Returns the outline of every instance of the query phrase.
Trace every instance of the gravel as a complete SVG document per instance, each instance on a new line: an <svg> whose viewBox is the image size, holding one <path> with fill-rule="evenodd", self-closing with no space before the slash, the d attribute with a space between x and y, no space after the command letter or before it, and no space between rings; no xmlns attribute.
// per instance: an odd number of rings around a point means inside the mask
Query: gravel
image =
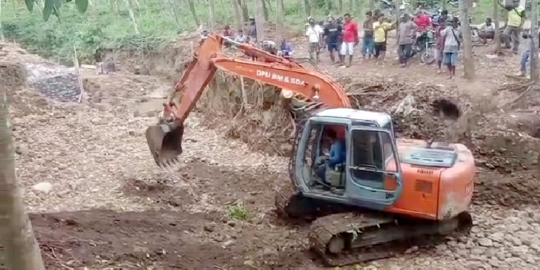
<svg viewBox="0 0 540 270"><path fill-rule="evenodd" d="M47 97L56 100L64 102L74 101L77 100L80 94L80 89L78 81L78 75L75 69L60 66L56 66L35 64L27 64L25 65L27 72L27 78L29 85Z"/></svg>

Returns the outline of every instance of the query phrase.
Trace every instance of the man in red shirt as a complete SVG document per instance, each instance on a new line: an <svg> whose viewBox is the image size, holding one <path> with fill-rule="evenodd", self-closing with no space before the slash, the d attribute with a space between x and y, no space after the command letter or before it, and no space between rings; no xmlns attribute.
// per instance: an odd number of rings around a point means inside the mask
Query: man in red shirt
<svg viewBox="0 0 540 270"><path fill-rule="evenodd" d="M353 56L354 48L359 42L358 27L357 23L352 21L350 14L346 13L344 16L345 22L343 26L343 32L342 43L340 53L340 62L341 66L345 66L345 56L349 54L349 61L347 66L349 67L351 65Z"/></svg>
<svg viewBox="0 0 540 270"><path fill-rule="evenodd" d="M417 16L413 19L414 23L418 26L418 31L421 32L425 31L431 24L431 19L424 11L420 10L417 11Z"/></svg>

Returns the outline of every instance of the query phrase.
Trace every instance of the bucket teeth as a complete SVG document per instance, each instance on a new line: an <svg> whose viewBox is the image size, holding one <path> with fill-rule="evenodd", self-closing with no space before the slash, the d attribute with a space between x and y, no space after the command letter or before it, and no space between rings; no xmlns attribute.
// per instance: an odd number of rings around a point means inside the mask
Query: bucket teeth
<svg viewBox="0 0 540 270"><path fill-rule="evenodd" d="M180 161L179 161L178 157L174 157L176 158L166 159L168 160L162 160L162 161L158 163L158 166L163 169L169 169L169 170L179 166L180 165Z"/></svg>

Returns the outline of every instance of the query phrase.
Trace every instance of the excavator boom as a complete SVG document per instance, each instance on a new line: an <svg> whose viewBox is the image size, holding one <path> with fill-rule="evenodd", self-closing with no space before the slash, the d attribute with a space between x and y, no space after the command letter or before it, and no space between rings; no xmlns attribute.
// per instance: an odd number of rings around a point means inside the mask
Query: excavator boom
<svg viewBox="0 0 540 270"><path fill-rule="evenodd" d="M158 125L149 127L146 132L147 143L156 163L160 166L167 165L178 157L182 152L182 138L184 130L183 123L199 99L208 84L218 69L275 86L281 89L286 89L311 100L321 102L328 108L345 107L350 107L349 101L342 87L325 74L314 70L307 69L295 62L269 53L250 45L237 43L216 35L209 35L197 50L193 59L186 69L180 81L176 84L174 93L169 97L169 101L164 104L163 118ZM232 43L248 54L264 61L256 61L245 58L228 56L222 53L223 41ZM176 99L176 94L181 94L181 99Z"/></svg>

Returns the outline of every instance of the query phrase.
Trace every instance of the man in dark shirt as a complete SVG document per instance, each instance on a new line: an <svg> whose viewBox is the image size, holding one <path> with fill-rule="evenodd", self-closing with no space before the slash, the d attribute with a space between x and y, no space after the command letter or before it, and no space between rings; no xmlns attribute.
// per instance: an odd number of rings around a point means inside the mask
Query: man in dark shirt
<svg viewBox="0 0 540 270"><path fill-rule="evenodd" d="M329 154L328 156L321 156L317 159L316 163L316 168L315 172L318 177L326 184L326 169L329 168L333 170L337 165L341 165L345 163L346 159L346 144L344 138L338 138L337 134L335 130L328 130L326 134L326 139L329 140L331 144Z"/></svg>
<svg viewBox="0 0 540 270"><path fill-rule="evenodd" d="M255 43L257 42L257 30L255 21L254 17L250 17L249 20L249 25L248 36L250 40L251 41Z"/></svg>
<svg viewBox="0 0 540 270"><path fill-rule="evenodd" d="M340 35L342 31L342 26L337 23L334 19L333 17L328 17L328 22L325 27L324 30L324 37L326 41L330 58L332 62L335 62L334 52L337 52L339 47L339 42Z"/></svg>

